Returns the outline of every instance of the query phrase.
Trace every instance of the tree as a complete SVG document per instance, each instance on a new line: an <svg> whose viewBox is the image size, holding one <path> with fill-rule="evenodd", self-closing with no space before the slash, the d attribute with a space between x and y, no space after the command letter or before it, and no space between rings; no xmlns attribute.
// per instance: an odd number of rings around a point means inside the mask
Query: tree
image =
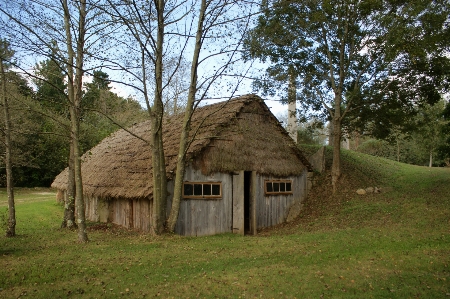
<svg viewBox="0 0 450 299"><path fill-rule="evenodd" d="M444 161L439 154L439 149L444 148L445 140L445 135L443 131L447 123L443 115L446 101L442 100L433 105L423 105L416 115L412 116L409 120L402 120L403 124L390 123L389 134L379 128L372 130L368 130L366 136L362 135L364 140L357 150L368 154L384 157L404 163L425 166L441 165Z"/></svg>
<svg viewBox="0 0 450 299"><path fill-rule="evenodd" d="M240 59L237 55L242 39L242 34L234 36L233 32L245 32L250 14L241 14L246 8L248 3L224 0L218 1L124 1L109 0L91 3L99 12L88 28L94 28L89 36L103 43L108 41L104 36L102 29L114 31L114 48L110 48L104 53L94 52L90 46L83 47L85 31L82 14L85 5L84 1L72 2L69 10L66 1L62 1L63 10L51 1L33 1L13 0L11 5L17 4L13 10L9 8L9 2L0 6L0 11L13 21L3 24L8 28L13 27L12 31L19 32L17 42L25 50L57 60L62 65L67 77L67 101L72 123L72 137L77 129L74 125L74 116L82 109L84 113L77 115L80 120L96 119L88 111L102 109L84 107L83 99L88 103L94 103L88 98L115 101L108 90L103 91L94 86L90 87L78 106L80 74L84 73L83 55L89 55L90 61L99 61L104 69L120 70L130 80L121 80L124 85L134 88L145 102L151 125L151 136L134 136L146 141L152 153L153 207L153 229L155 233L162 233L166 221L167 191L167 176L165 168L162 134L162 118L167 112L166 105L170 87L175 85L175 97L180 97L180 92L185 92L187 86L178 83L186 56L194 57L189 76L189 97L192 109L188 107L189 115L200 102L210 94L211 87L228 70L232 71L232 65ZM57 40L58 49L56 54L51 53L53 48L47 40ZM224 86L229 88L226 99L236 92L235 86ZM22 10L33 22L17 16L17 12ZM203 51L206 44L217 46L209 52ZM238 82L243 79L230 72L229 77ZM94 91L99 91L100 99L96 96ZM100 69L92 66L89 71ZM128 105L133 106L133 101L127 101ZM61 28L65 28L64 34L60 34ZM72 41L68 41L69 37L77 37ZM199 36L197 24L201 26ZM102 17L109 14L109 20ZM225 88L221 88L219 92L224 93ZM103 24L96 28L94 24ZM198 66L209 64L203 68ZM180 159L184 159L183 151ZM17 28L10 24L17 24ZM38 13L32 14L37 9ZM76 197L79 193L77 188Z"/></svg>
<svg viewBox="0 0 450 299"><path fill-rule="evenodd" d="M169 232L174 232L178 216L180 203L182 196L183 181L186 163L186 155L190 142L189 136L191 129L191 125L190 121L196 106L197 95L201 86L207 82L211 85L218 76L222 74L229 66L241 45L246 32L249 20L249 16L244 14L242 19L244 22L240 32L241 36L237 38L237 42L227 51L223 51L222 55L228 52L228 56L224 64L218 72L216 72L212 81L205 81L199 82L198 73L200 66L206 59L201 59L202 50L205 41L209 36L213 36L215 29L219 26L230 25L238 20L233 18L229 19L226 17L230 11L241 7L232 1L213 1L201 0L198 10L198 16L195 39L195 45L192 58L188 98L183 123L183 129L181 133L179 151L177 158L177 168L175 176L175 182L173 199L169 217L167 221L167 228ZM201 101L204 97L209 88L206 88L202 95L199 96ZM224 14L226 18L222 18Z"/></svg>
<svg viewBox="0 0 450 299"><path fill-rule="evenodd" d="M11 148L11 125L7 92L6 85L6 70L10 61L14 54L14 51L10 49L9 43L5 40L0 40L0 69L1 79L2 99L3 109L5 120L4 140L6 153L5 155L5 159L7 182L8 208L8 223L6 231L6 237L13 237L16 235L15 230L16 223L14 195L13 182Z"/></svg>
<svg viewBox="0 0 450 299"><path fill-rule="evenodd" d="M67 62L66 60L68 80L68 96L71 125L71 152L73 151L74 168L73 172L75 180L75 203L77 214L78 238L79 242L88 242L86 230L85 215L85 209L82 180L81 169L80 134L79 132L80 120L80 114L82 94L82 86L84 71L83 67L86 37L86 17L87 13L85 0L81 0L76 9L75 18L78 25L78 34L76 37L76 42L74 47L71 28L74 24L67 0L62 0L61 2L64 13L64 22L67 51Z"/></svg>
<svg viewBox="0 0 450 299"><path fill-rule="evenodd" d="M185 158L185 154L188 148L188 141L190 130L190 121L194 108L197 90L198 70L200 55L204 34L204 26L207 10L207 5L211 4L205 0L201 0L199 11L197 30L195 40L195 45L191 67L190 81L188 99L185 112L184 114L183 127L180 138L180 143L179 152L177 158L177 166L175 178L174 194L172 202L172 207L167 222L168 231L173 232L178 218L180 203L182 195L183 181L186 163Z"/></svg>
<svg viewBox="0 0 450 299"><path fill-rule="evenodd" d="M241 45L242 35L248 23L249 14L242 14L246 4L234 1L155 1L151 3L144 1L131 1L127 2L108 0L112 20L120 20L126 33L121 39L121 48L127 50L124 60L128 63L126 67L122 64L119 68L127 71L133 79L131 83L140 93L146 104L151 122L151 137L146 141L152 152L153 205L152 228L154 233L160 234L165 228L172 232L178 216L178 207L184 173L186 151L193 136L188 136L190 128L190 118L197 105L207 96L211 86L225 73L238 58L236 54ZM186 55L192 56L189 78L188 97L184 117L183 132L180 138L180 151L177 157L177 172L175 176L176 185L169 218L166 218L167 194L167 177L162 136L162 117L167 114L165 97L169 94L168 89L174 84L183 68ZM238 25L242 31L235 37L230 30L237 30ZM211 47L209 52L203 51L207 45L215 44L215 48ZM202 69L199 65L206 65L209 61L209 66ZM236 89L232 87L229 93L233 94ZM153 97L149 95L151 91L155 92ZM141 71L132 73L136 68Z"/></svg>
<svg viewBox="0 0 450 299"><path fill-rule="evenodd" d="M130 97L127 99L119 96L111 91L111 80L106 72L99 70L94 70L92 82L84 84L85 91L82 98L82 107L80 116L81 120L80 126L81 132L81 145L84 150L88 150L94 146L107 136L119 128L125 128L145 119L145 112L137 101Z"/></svg>
<svg viewBox="0 0 450 299"><path fill-rule="evenodd" d="M244 41L244 57L246 60L258 58L265 63L268 59L272 64L267 69L263 78L256 78L253 83L253 88L262 90L265 95L269 94L273 96L276 95L280 97L282 102L288 104L287 124L286 129L293 140L297 143L297 83L297 71L293 63L296 59L290 55L296 52L287 49L289 41L285 40L288 36L278 35L277 28L267 28L263 25L250 30ZM269 10L268 1L261 1L261 13L263 14ZM277 37L273 40L263 38L268 34L275 34ZM263 21L260 16L259 21Z"/></svg>
<svg viewBox="0 0 450 299"><path fill-rule="evenodd" d="M249 38L249 47L251 56L257 58L268 58L277 67L285 69L288 65L294 65L301 85L302 102L328 119L332 128L333 155L332 174L333 190L336 190L338 180L341 174L340 159L340 146L343 120L352 113L354 119L361 116L362 110L373 111L391 102L400 107L399 111L406 112L411 104L426 101L432 103L437 101L436 94L442 90L445 73L438 68L438 61L448 63L448 59L443 54L446 46L443 40L448 40L448 29L445 23L448 19L448 3L439 1L401 2L376 0L370 1L352 1L310 0L308 1L276 1L261 15L255 28ZM404 36L408 36L408 45L405 44ZM421 62L419 66L415 66L415 62Z"/></svg>
<svg viewBox="0 0 450 299"><path fill-rule="evenodd" d="M117 30L114 22L105 22L104 15L98 5L105 4L101 1L88 2L84 0L74 1L61 0L57 2L45 0L41 1L12 0L0 5L2 32L12 37L15 43L21 50L23 54L29 57L45 57L55 61L64 72L67 80L66 99L66 106L69 111L71 125L70 130L71 142L70 156L74 160L73 164L69 161L69 178L73 176L75 180L68 180L68 198L75 198L78 213L79 241L84 242L88 240L85 228L80 156L81 152L80 143L80 116L82 95L83 79L86 69L97 70L96 63L101 63L102 55L108 56L111 55L102 50L109 47L111 40L107 39L110 32ZM70 189L75 185L76 192L72 193Z"/></svg>
<svg viewBox="0 0 450 299"><path fill-rule="evenodd" d="M26 183L27 186L49 186L56 175L66 166L70 151L66 148L69 141L67 137L69 129L69 105L67 99L67 88L66 77L67 71L59 57L61 51L54 40L49 44L50 48L50 53L48 58L37 63L35 67L32 79L36 90L36 94L33 99L38 103L33 108L36 112L35 120L41 126L40 131L40 138L34 140L38 148L34 153L37 166L25 172L31 177ZM62 227L67 227L67 219L69 219L69 228L75 225L74 216L74 207L66 202L66 209ZM48 156L47 152L52 152L54 155ZM70 195L73 192L69 190Z"/></svg>
<svg viewBox="0 0 450 299"><path fill-rule="evenodd" d="M167 195L167 181L165 169L165 160L163 148L162 129L162 121L164 113L163 88L163 66L165 51L165 40L168 22L176 22L174 15L178 14L183 15L176 2L167 3L163 0L157 0L153 2L141 1L131 1L124 3L122 1L108 0L107 5L103 7L110 16L111 21L119 22L123 27L119 32L122 36L118 39L122 41L121 48L125 49L125 53L119 53L124 55L125 65L115 62L121 69L125 71L136 81L130 84L140 92L145 102L151 124L151 135L149 140L140 136L135 136L142 139L149 145L152 155L151 167L152 171L153 191L152 227L154 234L159 234L163 231L166 211ZM133 73L130 69L139 71ZM154 92L152 97L149 93Z"/></svg>
<svg viewBox="0 0 450 299"><path fill-rule="evenodd" d="M25 64L28 60L24 59L21 66L16 65L33 77L40 92L38 99L49 111L56 110L70 118L70 147L68 192L65 214L68 206L73 206L74 198L77 204L79 235L79 239L82 243L87 240L84 221L84 209L80 160L82 140L82 136L91 136L93 124L82 124L83 114L89 107L83 110L83 80L86 70L97 70L95 63L103 63L108 60L101 56L110 56L110 52L102 51L110 45L111 40L107 39L109 33L116 30L116 22L107 22L99 6L106 4L101 1L87 2L83 0L77 1L70 1L62 0L57 3L53 1L35 1L14 0L0 4L1 20L1 32L11 37L18 49L28 58L39 57L48 58L45 62L38 65L36 75L29 72ZM134 100L121 98L105 90L107 94L106 100L110 100L117 106L115 112L129 122L133 112L142 110ZM95 83L97 89L103 89L107 82L102 82L104 73L93 71L98 79ZM108 132L117 127L109 126L103 133ZM71 222L64 216L63 226ZM117 111L122 108L128 109L124 114ZM65 126L62 120L61 127ZM47 113L52 118L56 117ZM74 208L68 208L73 212ZM88 117L89 121L94 118ZM92 145L86 142L87 146Z"/></svg>
<svg viewBox="0 0 450 299"><path fill-rule="evenodd" d="M444 137L441 133L443 128L447 123L444 119L443 114L445 106L445 102L442 100L436 104L432 106L428 105L422 108L418 115L415 119L416 130L413 134L417 143L429 157L429 161L428 166L431 167L433 166L433 157L436 158L437 150L444 143L443 137Z"/></svg>
<svg viewBox="0 0 450 299"><path fill-rule="evenodd" d="M190 67L189 62L184 59L180 61L177 59L170 59L165 65L164 75L165 79L164 80L169 83L164 93L164 97L165 115L174 115L184 111L186 107L187 97L188 99L189 83L189 79ZM170 75L173 78L169 78Z"/></svg>
<svg viewBox="0 0 450 299"><path fill-rule="evenodd" d="M59 4L43 1L24 1L18 0L2 4L0 10L9 22L3 22L4 30L9 34L14 36L14 40L23 51L30 52L36 55L43 55L52 60L58 65L63 65L67 76L67 101L71 122L71 141L74 159L74 172L76 192L75 198L78 213L79 241L83 242L87 241L87 235L85 230L84 211L80 163L79 134L79 114L82 86L84 55L87 51L86 44L86 0L75 1L69 5L66 0L62 0ZM66 48L66 52L55 46L55 42ZM74 34L73 28L76 32L75 39L71 38ZM97 30L93 24L89 29ZM73 184L69 181L69 189Z"/></svg>
<svg viewBox="0 0 450 299"><path fill-rule="evenodd" d="M85 83L84 85L86 90L83 95L82 100L82 105L83 109L102 109L106 114L107 97L110 89L109 85L111 82L108 74L100 70L95 70L93 73L93 79L91 83ZM105 93L107 94L105 97Z"/></svg>
<svg viewBox="0 0 450 299"><path fill-rule="evenodd" d="M323 124L314 120L310 120L309 122L305 123L301 123L298 128L297 133L298 137L297 138L299 144L309 144L324 145L326 140L326 134L324 131Z"/></svg>
<svg viewBox="0 0 450 299"><path fill-rule="evenodd" d="M447 102L444 110L442 114L443 117L446 122L446 124L442 127L441 131L441 135L442 133L444 139L444 143L439 147L438 151L439 157L443 160L444 160L445 165L450 166L450 102Z"/></svg>
<svg viewBox="0 0 450 299"><path fill-rule="evenodd" d="M51 54L49 58L37 64L35 68L35 74L36 78L32 79L37 88L36 99L44 107L57 114L68 117L68 108L66 91L67 85L65 82L66 72L63 65L58 61L57 56L58 50L56 45L54 45Z"/></svg>

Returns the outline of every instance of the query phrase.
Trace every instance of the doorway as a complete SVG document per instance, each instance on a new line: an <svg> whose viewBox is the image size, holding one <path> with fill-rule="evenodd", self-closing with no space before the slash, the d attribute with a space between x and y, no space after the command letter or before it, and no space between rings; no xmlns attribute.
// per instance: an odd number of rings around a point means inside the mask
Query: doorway
<svg viewBox="0 0 450 299"><path fill-rule="evenodd" d="M251 184L252 172L250 171L244 171L244 234L250 234L252 230L251 229Z"/></svg>

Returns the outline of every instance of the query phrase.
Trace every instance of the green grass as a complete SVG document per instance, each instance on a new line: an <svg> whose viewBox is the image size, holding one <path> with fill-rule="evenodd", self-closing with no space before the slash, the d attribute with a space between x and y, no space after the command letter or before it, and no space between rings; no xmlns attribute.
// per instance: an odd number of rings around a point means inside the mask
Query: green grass
<svg viewBox="0 0 450 299"><path fill-rule="evenodd" d="M450 298L450 169L417 167L346 151L343 154L343 175L338 194L331 195L329 174L319 175L316 187L309 198L301 215L296 221L260 232L257 236L238 236L230 234L193 238L174 236L151 236L110 226L91 226L89 233L90 243L78 244L76 232L59 229L63 210L49 190L21 189L16 192L17 204L17 238L0 237L0 298L18 298L26 295L30 298L148 298L152 297L197 298L440 298ZM360 196L354 191L371 186L383 187L384 193ZM0 214L5 212L7 199L3 189L0 193Z"/></svg>

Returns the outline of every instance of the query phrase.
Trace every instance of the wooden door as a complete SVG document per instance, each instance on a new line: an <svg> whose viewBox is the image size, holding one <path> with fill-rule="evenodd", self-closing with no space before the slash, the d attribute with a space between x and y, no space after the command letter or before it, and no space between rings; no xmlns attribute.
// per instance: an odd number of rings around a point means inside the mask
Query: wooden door
<svg viewBox="0 0 450 299"><path fill-rule="evenodd" d="M232 196L232 220L233 218L232 225L232 232L238 234L244 235L245 232L244 227L244 192L245 188L244 181L244 171L240 171L233 174L233 178L232 189L233 189Z"/></svg>

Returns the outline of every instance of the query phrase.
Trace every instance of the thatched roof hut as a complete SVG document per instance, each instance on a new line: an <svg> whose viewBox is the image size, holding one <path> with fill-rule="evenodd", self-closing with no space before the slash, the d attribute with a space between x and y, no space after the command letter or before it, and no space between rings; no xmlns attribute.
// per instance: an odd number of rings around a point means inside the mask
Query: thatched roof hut
<svg viewBox="0 0 450 299"><path fill-rule="evenodd" d="M254 95L247 95L229 101L198 108L192 118L192 131L190 135L195 137L187 152L187 161L191 161L202 152L208 157L194 163L206 175L215 172L232 172L238 169L253 170L260 174L271 175L282 177L300 174L306 167L310 167L309 163L291 140L276 118L272 115L262 99ZM110 198L118 197L129 198L139 198L152 196L152 177L151 152L149 144L133 136L124 130L120 130L105 139L95 147L84 154L82 158L82 172L84 193L88 195ZM178 153L183 113L166 119L163 126L164 146L166 161L167 178L171 179L176 169L176 158ZM243 130L235 127L237 118L256 112L264 121L260 123L255 123ZM150 140L150 121L146 121L129 128L131 132L145 140ZM67 168L55 178L52 187L65 191L67 184ZM221 156L213 155L210 149L218 139L226 144ZM280 135L273 134L269 135L264 127L277 125ZM246 139L245 148L240 146L242 139ZM300 158L303 164L291 163ZM262 114L259 108L263 108Z"/></svg>
<svg viewBox="0 0 450 299"><path fill-rule="evenodd" d="M300 176L306 171L310 170L310 165L261 98L255 95L246 95L229 101L197 108L193 115L190 135L193 140L187 152L187 160L193 171L200 172L205 179L217 173L232 174L240 171L251 172L259 176L282 178ZM83 189L86 196L110 200L117 198L132 200L146 199L151 201L152 193L152 177L151 152L149 143L144 141L150 139L150 122L148 121L133 126L129 130L144 140L140 139L121 129L105 139L95 147L84 154L82 160ZM183 114L164 119L163 127L163 138L166 161L166 173L169 180L173 179L176 168L176 159L178 152ZM52 187L66 191L67 181L67 168L55 178Z"/></svg>

